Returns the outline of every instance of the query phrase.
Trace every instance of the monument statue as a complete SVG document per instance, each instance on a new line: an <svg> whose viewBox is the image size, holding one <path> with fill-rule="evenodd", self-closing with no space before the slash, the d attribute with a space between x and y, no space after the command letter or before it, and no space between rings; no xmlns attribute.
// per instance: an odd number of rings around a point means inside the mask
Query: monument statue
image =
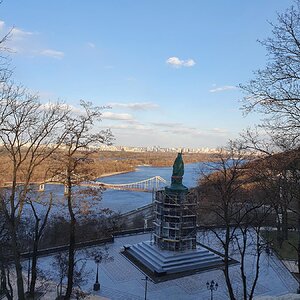
<svg viewBox="0 0 300 300"><path fill-rule="evenodd" d="M172 178L173 176L178 177L183 177L184 171L184 165L182 157L182 153L178 153L177 157L174 162L173 167L173 171Z"/></svg>
<svg viewBox="0 0 300 300"><path fill-rule="evenodd" d="M178 190L187 189L182 183L184 172L184 165L182 157L182 152L180 153L178 153L177 157L174 162L173 167L173 171L171 179L171 187L169 187L173 190Z"/></svg>
<svg viewBox="0 0 300 300"><path fill-rule="evenodd" d="M166 186L164 190L158 190L155 192L154 209L153 231L154 243L151 241L143 241L133 245L125 245L122 253L134 264L149 276L154 282L158 282L192 274L200 271L223 266L223 257L214 253L197 243L197 221L195 213L196 209L195 197L189 193L189 189L182 184L184 172L184 166L182 152L177 155L173 165L172 182L170 186Z"/></svg>

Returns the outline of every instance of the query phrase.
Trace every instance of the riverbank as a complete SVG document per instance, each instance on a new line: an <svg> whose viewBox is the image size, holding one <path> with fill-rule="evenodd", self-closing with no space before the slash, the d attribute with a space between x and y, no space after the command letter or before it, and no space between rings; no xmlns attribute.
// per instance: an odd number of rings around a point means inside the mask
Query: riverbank
<svg viewBox="0 0 300 300"><path fill-rule="evenodd" d="M159 169L160 168L165 168L172 167L172 165L155 165L145 164L135 165L135 169L131 170L120 171L116 172L111 172L102 174L96 177L99 178L110 177L112 176L129 173L136 172L139 167L146 167ZM198 161L200 162L189 162L185 163L186 166L191 165L196 163L200 163L203 161Z"/></svg>
<svg viewBox="0 0 300 300"><path fill-rule="evenodd" d="M126 171L112 172L103 174L97 177L100 178L109 177L122 174L130 173L136 171L136 169L128 171Z"/></svg>

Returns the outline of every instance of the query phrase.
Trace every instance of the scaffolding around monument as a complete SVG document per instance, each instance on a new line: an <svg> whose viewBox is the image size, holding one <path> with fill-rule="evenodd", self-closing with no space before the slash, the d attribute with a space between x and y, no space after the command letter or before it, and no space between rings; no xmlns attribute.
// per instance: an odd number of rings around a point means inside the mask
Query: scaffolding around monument
<svg viewBox="0 0 300 300"><path fill-rule="evenodd" d="M223 255L212 250L204 245L197 243L197 228L195 211L196 209L196 199L186 186L182 184L184 170L184 166L182 158L182 153L179 153L173 165L173 173L171 179L171 185L164 188L164 190L160 190L155 193L154 204L153 238L149 241L143 241L137 244L123 246L122 253L127 258L143 272L149 276L154 282L158 282L192 274L214 268L221 268L224 264Z"/></svg>
<svg viewBox="0 0 300 300"><path fill-rule="evenodd" d="M182 251L191 250L196 248L196 233L197 235L195 210L196 204L194 198L189 192L171 193L164 190L156 191L154 203L154 214L153 230L154 242L161 250L178 251Z"/></svg>

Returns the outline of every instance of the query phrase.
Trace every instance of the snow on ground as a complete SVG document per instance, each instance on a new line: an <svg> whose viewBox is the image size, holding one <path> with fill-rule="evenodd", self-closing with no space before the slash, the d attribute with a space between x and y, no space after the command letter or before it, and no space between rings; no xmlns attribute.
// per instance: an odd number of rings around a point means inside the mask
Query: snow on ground
<svg viewBox="0 0 300 300"><path fill-rule="evenodd" d="M79 265L85 264L85 269L82 273L85 280L80 284L83 290L95 295L118 300L140 300L144 299L145 287L145 275L129 262L125 257L120 254L120 250L124 245L137 243L146 240L150 240L151 234L139 234L120 237L115 238L115 242L107 245L110 259L105 262L104 259L99 267L99 280L101 287L99 292L93 292L93 284L95 283L96 269L96 265L93 258L100 251L105 254L104 245L90 248L86 250L82 250L78 252ZM164 300L168 299L177 300L182 300L186 299L193 300L210 299L210 293L207 289L206 282L213 280L217 282L219 286L218 290L214 292L213 297L216 300L221 300L228 299L225 281L221 270L216 269L160 283L154 283L148 280L148 285L147 300ZM274 255L268 256L264 251L261 258L261 271L256 290L256 297L269 296L280 296L296 292L298 286L297 282L280 260ZM58 276L57 267L53 264L54 256L49 256L40 258L39 266L47 275L52 280L58 283ZM230 268L234 291L238 294L238 299L242 299L242 288L239 273L239 265L235 265ZM219 246L212 233L203 233L199 232L198 239L216 250ZM251 248L246 258L247 271L249 278L253 277L254 265L254 257ZM235 249L232 249L232 256L237 257ZM286 299L300 299L298 298L285 298ZM262 298L265 300L270 298Z"/></svg>
<svg viewBox="0 0 300 300"><path fill-rule="evenodd" d="M289 294L285 295L276 297L278 296L265 296L259 297L261 296L255 297L255 299L253 300L298 300L300 299L300 295L298 294Z"/></svg>

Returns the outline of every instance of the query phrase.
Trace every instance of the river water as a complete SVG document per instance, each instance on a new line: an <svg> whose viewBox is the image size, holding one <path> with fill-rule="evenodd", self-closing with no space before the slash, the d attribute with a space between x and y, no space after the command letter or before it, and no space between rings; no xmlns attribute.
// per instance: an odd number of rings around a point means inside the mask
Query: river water
<svg viewBox="0 0 300 300"><path fill-rule="evenodd" d="M102 203L100 204L104 207L107 207L115 211L123 213L137 208L144 205L151 203L152 199L152 193L142 192L126 191L110 190L106 190L103 194ZM129 183L136 182L156 176L160 176L166 180L167 180L168 184L170 183L172 172L172 167L156 167L140 166L133 172L111 176L101 178L99 181L106 183L110 183L114 184L119 183ZM188 187L196 186L197 180L199 176L199 171L202 165L201 163L194 163L190 164L185 164L185 172L183 180L183 184Z"/></svg>
<svg viewBox="0 0 300 300"><path fill-rule="evenodd" d="M102 194L101 199L97 198L93 200L87 196L77 199L77 204L79 215L84 210L85 206L89 206L89 216L97 217L102 209L107 208L118 213L124 213L145 205L152 203L152 192L143 192L107 189ZM105 183L117 184L138 182L155 176L159 176L163 178L170 184L172 173L172 167L160 167L140 166L135 171L116 175L99 178L99 181ZM49 184L45 186L45 191L40 196L44 203L48 203L50 193L52 193L54 200L50 215L58 217L59 216L68 217L66 202L64 195L64 187L61 185L55 185ZM185 164L185 171L183 179L183 184L190 188L196 185L200 170L204 167L203 163ZM37 208L41 213L46 210L47 205L37 205Z"/></svg>

